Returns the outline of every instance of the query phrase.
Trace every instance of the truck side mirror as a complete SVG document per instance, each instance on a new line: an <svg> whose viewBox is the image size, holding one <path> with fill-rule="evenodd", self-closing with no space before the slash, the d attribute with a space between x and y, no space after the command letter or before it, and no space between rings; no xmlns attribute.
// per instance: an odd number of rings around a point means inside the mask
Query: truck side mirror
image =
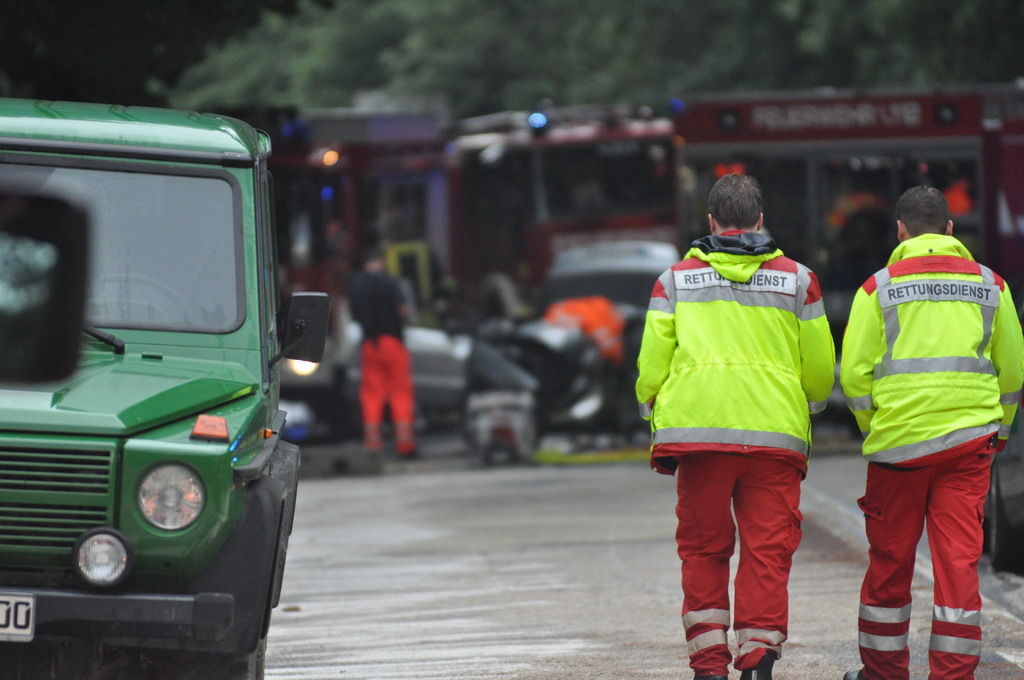
<svg viewBox="0 0 1024 680"><path fill-rule="evenodd" d="M84 211L57 197L7 190L0 191L0 381L17 383L54 381L68 378L76 369L80 354L85 304L88 257L88 220Z"/></svg>
<svg viewBox="0 0 1024 680"><path fill-rule="evenodd" d="M282 348L279 354L270 361L272 365L282 358L286 358L312 362L320 362L323 356L327 336L330 303L328 294L323 292L299 292L291 294L286 304L285 319L282 329L283 338L281 344Z"/></svg>

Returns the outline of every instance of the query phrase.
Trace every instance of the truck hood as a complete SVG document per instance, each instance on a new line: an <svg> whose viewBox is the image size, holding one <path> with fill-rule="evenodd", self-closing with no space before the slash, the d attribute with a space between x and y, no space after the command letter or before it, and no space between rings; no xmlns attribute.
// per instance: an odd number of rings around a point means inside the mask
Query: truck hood
<svg viewBox="0 0 1024 680"><path fill-rule="evenodd" d="M237 364L190 359L157 357L136 354L119 356L104 355L84 357L79 370L69 381L59 384L0 390L0 429L10 431L122 436L137 433L205 410L258 390L259 379Z"/></svg>

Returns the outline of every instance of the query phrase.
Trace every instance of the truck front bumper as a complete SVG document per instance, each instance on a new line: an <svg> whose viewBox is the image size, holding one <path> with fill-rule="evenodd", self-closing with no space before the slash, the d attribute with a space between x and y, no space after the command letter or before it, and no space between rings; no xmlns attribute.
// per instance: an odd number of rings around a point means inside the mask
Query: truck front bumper
<svg viewBox="0 0 1024 680"><path fill-rule="evenodd" d="M162 642L160 646L215 649L235 625L235 597L227 593L204 592L192 595L144 594L101 594L59 592L29 589L20 591L36 595L35 636L99 637L110 643L130 645L144 639L150 644L158 640Z"/></svg>

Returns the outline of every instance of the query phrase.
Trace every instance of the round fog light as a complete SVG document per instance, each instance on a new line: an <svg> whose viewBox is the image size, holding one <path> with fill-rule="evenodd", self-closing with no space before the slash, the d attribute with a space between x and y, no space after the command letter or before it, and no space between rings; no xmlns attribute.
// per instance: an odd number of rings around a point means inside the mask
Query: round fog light
<svg viewBox="0 0 1024 680"><path fill-rule="evenodd" d="M105 527L92 530L81 536L76 543L73 553L74 565L79 576L92 586L107 587L115 585L123 580L129 572L132 556L131 548L126 538L119 531Z"/></svg>

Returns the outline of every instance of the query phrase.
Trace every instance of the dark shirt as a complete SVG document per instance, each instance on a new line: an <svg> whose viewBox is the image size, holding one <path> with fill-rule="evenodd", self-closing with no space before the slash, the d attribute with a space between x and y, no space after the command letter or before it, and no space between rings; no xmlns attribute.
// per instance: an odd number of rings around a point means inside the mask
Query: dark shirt
<svg viewBox="0 0 1024 680"><path fill-rule="evenodd" d="M353 318L362 326L363 339L375 339L381 335L389 335L402 339L404 325L400 309L404 301L402 291L398 283L386 273L364 271L357 274L352 280L349 291L350 308Z"/></svg>

